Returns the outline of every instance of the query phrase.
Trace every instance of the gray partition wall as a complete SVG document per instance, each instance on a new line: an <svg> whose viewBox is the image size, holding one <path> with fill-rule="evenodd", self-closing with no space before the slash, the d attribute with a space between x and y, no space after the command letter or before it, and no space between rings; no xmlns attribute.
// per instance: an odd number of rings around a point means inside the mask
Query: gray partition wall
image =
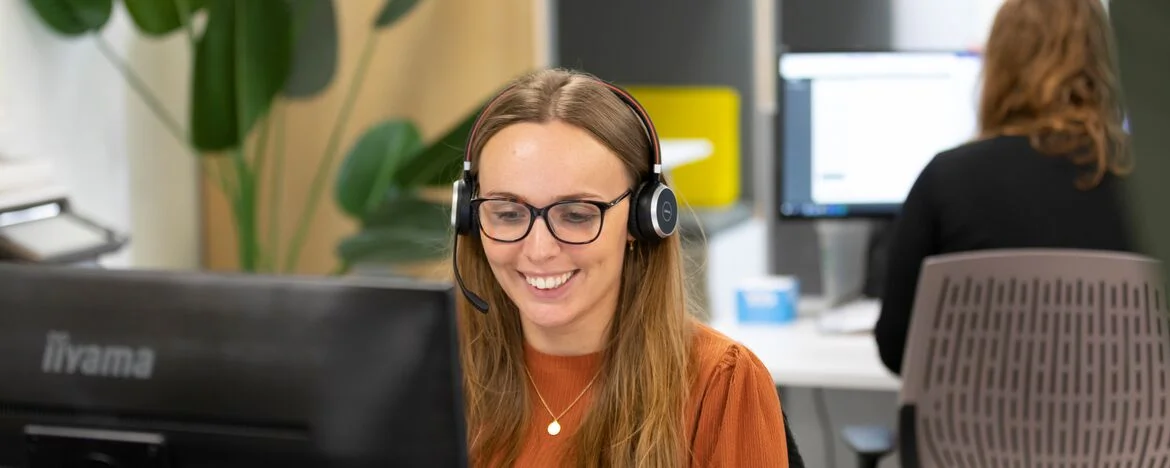
<svg viewBox="0 0 1170 468"><path fill-rule="evenodd" d="M777 11L780 28L779 45L786 46L791 50L803 51L814 50L887 49L893 46L893 8L891 0L782 0Z"/></svg>
<svg viewBox="0 0 1170 468"><path fill-rule="evenodd" d="M1165 0L1118 0L1110 4L1110 12L1117 39L1121 80L1132 131L1135 166L1131 188L1133 220L1142 251L1166 263L1170 258L1170 219L1164 207L1165 200L1170 198L1170 187L1162 177L1170 174L1170 160L1164 155L1170 147L1170 133L1166 132L1170 125L1170 94L1165 87L1170 78L1170 38L1164 34L1170 27L1170 3Z"/></svg>

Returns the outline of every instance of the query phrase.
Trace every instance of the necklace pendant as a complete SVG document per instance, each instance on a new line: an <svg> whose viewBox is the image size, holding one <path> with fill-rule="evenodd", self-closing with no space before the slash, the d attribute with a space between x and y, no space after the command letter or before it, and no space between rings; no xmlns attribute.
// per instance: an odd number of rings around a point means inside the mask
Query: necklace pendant
<svg viewBox="0 0 1170 468"><path fill-rule="evenodd" d="M561 427L558 421L554 420L547 426L547 431L549 435L554 436L558 435L561 431Z"/></svg>

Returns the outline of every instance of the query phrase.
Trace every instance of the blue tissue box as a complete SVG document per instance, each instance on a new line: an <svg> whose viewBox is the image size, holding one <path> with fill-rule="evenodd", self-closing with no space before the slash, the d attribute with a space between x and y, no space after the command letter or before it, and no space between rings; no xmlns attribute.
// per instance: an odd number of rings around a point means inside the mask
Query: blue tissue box
<svg viewBox="0 0 1170 468"><path fill-rule="evenodd" d="M775 276L749 279L742 282L737 289L736 296L738 322L743 323L761 323L780 324L791 323L796 319L799 296L799 282L795 277L787 276Z"/></svg>

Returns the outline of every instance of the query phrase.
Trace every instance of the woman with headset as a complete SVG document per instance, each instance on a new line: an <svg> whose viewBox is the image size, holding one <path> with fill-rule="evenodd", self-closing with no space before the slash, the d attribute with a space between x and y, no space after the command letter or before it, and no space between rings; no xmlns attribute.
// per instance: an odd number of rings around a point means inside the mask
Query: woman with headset
<svg viewBox="0 0 1170 468"><path fill-rule="evenodd" d="M627 92L584 73L547 69L517 79L486 106L468 140L463 177L455 184L455 273L466 296L459 303L462 356L471 460L474 466L540 466L674 467L686 466L784 467L788 465L780 403L769 372L749 350L697 321L687 311L675 198L661 176L657 135L645 111Z"/></svg>
<svg viewBox="0 0 1170 468"><path fill-rule="evenodd" d="M881 314L874 331L882 360L891 371L900 373L920 269L925 257L943 253L1002 248L1064 248L1129 251L1132 247L1121 185L1130 168L1112 36L1106 10L1101 0L1006 0L997 13L984 53L983 86L978 114L979 140L937 155L922 171L906 198L892 235Z"/></svg>

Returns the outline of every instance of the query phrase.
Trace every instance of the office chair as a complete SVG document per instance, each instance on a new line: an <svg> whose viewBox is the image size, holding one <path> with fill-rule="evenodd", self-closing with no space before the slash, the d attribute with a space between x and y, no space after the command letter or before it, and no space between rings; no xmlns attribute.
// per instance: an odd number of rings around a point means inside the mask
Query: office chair
<svg viewBox="0 0 1170 468"><path fill-rule="evenodd" d="M1060 466L1065 467L1160 466L1170 460L1170 381L1170 318L1159 262L1139 255L1090 251L1033 249L971 252L933 257L924 262L909 335L899 410L899 454L904 467Z"/></svg>

